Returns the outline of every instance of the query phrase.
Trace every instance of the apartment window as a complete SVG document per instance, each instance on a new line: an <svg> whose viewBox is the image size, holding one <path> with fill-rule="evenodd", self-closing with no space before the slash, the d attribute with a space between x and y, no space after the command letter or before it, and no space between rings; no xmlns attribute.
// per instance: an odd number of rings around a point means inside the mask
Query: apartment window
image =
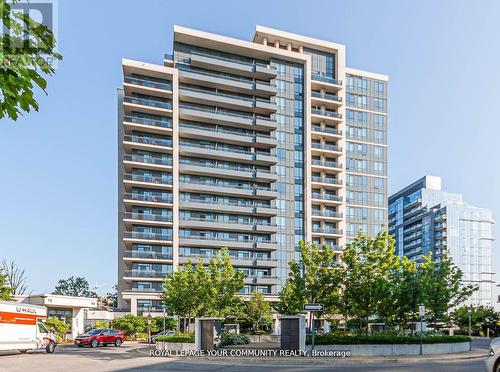
<svg viewBox="0 0 500 372"><path fill-rule="evenodd" d="M286 208L286 201L281 199L277 199L276 202L276 208L280 210L285 210Z"/></svg>
<svg viewBox="0 0 500 372"><path fill-rule="evenodd" d="M276 86L279 92L280 93L284 94L286 91L286 82L282 80L276 80Z"/></svg>
<svg viewBox="0 0 500 372"><path fill-rule="evenodd" d="M286 218L281 216L277 216L279 217L276 217L276 224L281 227L287 226L286 225Z"/></svg>
<svg viewBox="0 0 500 372"><path fill-rule="evenodd" d="M377 141L383 141L384 139L384 131L376 130L374 130L374 136Z"/></svg>
<svg viewBox="0 0 500 372"><path fill-rule="evenodd" d="M355 119L355 112L352 110L346 110L346 115L348 120L350 120L354 121Z"/></svg>
<svg viewBox="0 0 500 372"><path fill-rule="evenodd" d="M375 81L375 91L379 94L383 94L385 89L384 87L384 83L379 81Z"/></svg>
<svg viewBox="0 0 500 372"><path fill-rule="evenodd" d="M354 89L355 85L354 81L354 77L352 76L348 76L347 79L347 87L350 89Z"/></svg>
<svg viewBox="0 0 500 372"><path fill-rule="evenodd" d="M277 192L282 194L286 192L286 184L282 182L277 182L276 184L276 188Z"/></svg>
<svg viewBox="0 0 500 372"><path fill-rule="evenodd" d="M384 163L380 162L374 162L373 165L374 167L374 171L380 173L384 172Z"/></svg>
<svg viewBox="0 0 500 372"><path fill-rule="evenodd" d="M362 139L366 139L367 137L367 128L358 128L358 137Z"/></svg>
<svg viewBox="0 0 500 372"><path fill-rule="evenodd" d="M374 156L381 158L384 156L385 150L383 147L378 146L374 146Z"/></svg>
<svg viewBox="0 0 500 372"><path fill-rule="evenodd" d="M384 194L379 193L375 193L374 195L374 199L376 204L380 205L384 204Z"/></svg>
<svg viewBox="0 0 500 372"><path fill-rule="evenodd" d="M381 189L385 188L384 187L384 179L380 178L374 178L374 188Z"/></svg>
<svg viewBox="0 0 500 372"><path fill-rule="evenodd" d="M385 219L385 210L379 209L374 209L373 211L374 215L374 219L378 221L384 221Z"/></svg>
<svg viewBox="0 0 500 372"><path fill-rule="evenodd" d="M279 109L284 110L286 109L286 99L282 97L276 97L276 103Z"/></svg>
<svg viewBox="0 0 500 372"><path fill-rule="evenodd" d="M282 148L278 148L276 151L277 158L282 160L286 159L286 150Z"/></svg>
<svg viewBox="0 0 500 372"><path fill-rule="evenodd" d="M355 95L351 93L347 93L346 97L347 99L347 103L350 105L355 105Z"/></svg>
<svg viewBox="0 0 500 372"><path fill-rule="evenodd" d="M357 99L358 103L358 106L363 107L367 107L367 96L362 95L358 95Z"/></svg>
<svg viewBox="0 0 500 372"><path fill-rule="evenodd" d="M277 131L276 134L276 138L278 142L282 144L286 143L286 134L285 132Z"/></svg>
<svg viewBox="0 0 500 372"><path fill-rule="evenodd" d="M384 126L384 121L385 123L384 116L385 115L378 114L374 114L374 122L376 125L381 127Z"/></svg>
<svg viewBox="0 0 500 372"><path fill-rule="evenodd" d="M367 112L359 111L358 113L357 111L358 121L359 123L363 123L364 124L368 122L368 114ZM366 105L366 102L365 103Z"/></svg>
<svg viewBox="0 0 500 372"><path fill-rule="evenodd" d="M276 168L276 174L280 176L285 176L286 174L286 167L282 165L277 165Z"/></svg>
<svg viewBox="0 0 500 372"><path fill-rule="evenodd" d="M383 110L385 105L385 104L383 99L375 98L374 100L375 108L378 110Z"/></svg>
<svg viewBox="0 0 500 372"><path fill-rule="evenodd" d="M358 144L357 146L357 150L358 154L363 155L367 155L367 145L365 144Z"/></svg>

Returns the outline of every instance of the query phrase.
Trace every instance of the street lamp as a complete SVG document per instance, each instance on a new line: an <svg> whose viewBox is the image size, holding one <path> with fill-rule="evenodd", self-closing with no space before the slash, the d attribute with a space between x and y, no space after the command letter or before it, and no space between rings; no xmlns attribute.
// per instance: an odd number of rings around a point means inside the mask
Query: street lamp
<svg viewBox="0 0 500 372"><path fill-rule="evenodd" d="M471 317L473 309L471 304L468 308L468 313L469 329L469 337L470 339L472 334L471 325ZM470 340L470 345L469 350L471 350L471 342Z"/></svg>

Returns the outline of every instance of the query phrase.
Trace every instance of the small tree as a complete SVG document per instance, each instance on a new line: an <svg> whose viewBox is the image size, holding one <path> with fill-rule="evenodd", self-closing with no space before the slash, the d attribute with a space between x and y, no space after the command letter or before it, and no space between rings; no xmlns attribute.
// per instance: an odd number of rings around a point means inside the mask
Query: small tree
<svg viewBox="0 0 500 372"><path fill-rule="evenodd" d="M244 288L244 273L234 268L231 262L227 248L223 248L217 255L215 259L211 259L208 269L209 279L210 285L206 286L211 296L211 313L216 316L221 317L225 317L229 315L234 315L233 312L241 305L241 301L237 294Z"/></svg>
<svg viewBox="0 0 500 372"><path fill-rule="evenodd" d="M339 301L339 293L340 275L336 260L335 253L326 245L321 249L316 245L312 245L301 241L299 244L301 255L301 260L290 262L290 273L285 285L280 295L280 302L275 306L280 314L289 315L296 315L302 313L304 303L310 303L319 302L324 304L326 313L332 313L338 309Z"/></svg>
<svg viewBox="0 0 500 372"><path fill-rule="evenodd" d="M254 331L259 331L261 325L267 325L271 324L273 318L269 302L265 300L263 294L259 292L254 291L249 301L245 305L245 310L247 321L251 323Z"/></svg>
<svg viewBox="0 0 500 372"><path fill-rule="evenodd" d="M0 265L0 271L3 271L5 275L7 284L12 290L12 295L24 295L27 289L27 278L25 274L25 269L21 268L16 265L14 261L7 262L4 258Z"/></svg>
<svg viewBox="0 0 500 372"><path fill-rule="evenodd" d="M483 331L487 328L494 329L500 319L500 314L493 309L493 307L483 306L473 306L472 309L471 318L472 332L477 334ZM469 314L468 312L469 306L465 305L455 309L451 314L451 319L455 324L459 326L462 332L467 332L469 324Z"/></svg>
<svg viewBox="0 0 500 372"><path fill-rule="evenodd" d="M462 282L463 272L455 265L449 257L444 256L440 262L433 261L430 253L428 256L422 256L423 262L420 267L420 285L422 292L422 300L430 316L432 322L436 325L440 322L445 322L447 318L448 309L459 305L471 296L471 294L479 288L473 284L463 285Z"/></svg>
<svg viewBox="0 0 500 372"><path fill-rule="evenodd" d="M8 287L6 283L6 277L0 269L0 300L9 301L13 300L11 295L12 293L12 288Z"/></svg>
<svg viewBox="0 0 500 372"><path fill-rule="evenodd" d="M346 245L342 258L346 268L343 272L343 292L344 300L350 303L352 314L363 320L366 326L366 334L368 334L368 325L370 316L383 313L385 301L391 294L391 279L390 275L393 270L397 269L397 259L394 253L394 239L386 232L381 230L375 238L365 236L361 233L352 243Z"/></svg>
<svg viewBox="0 0 500 372"><path fill-rule="evenodd" d="M130 314L120 318L115 318L112 322L112 327L120 330L124 332L126 336L133 337L138 333L145 332L147 329L147 319L142 316L135 316Z"/></svg>
<svg viewBox="0 0 500 372"><path fill-rule="evenodd" d="M97 294L89 289L89 283L85 278L81 277L76 277L72 276L67 279L60 279L53 293L53 294L57 295L61 295L81 297L97 297Z"/></svg>
<svg viewBox="0 0 500 372"><path fill-rule="evenodd" d="M68 324L64 321L56 317L50 317L45 321L45 325L48 330L53 330L60 339L63 339L66 335L70 329L70 324Z"/></svg>
<svg viewBox="0 0 500 372"><path fill-rule="evenodd" d="M158 332L163 331L163 317L155 317L151 319L151 328L152 332ZM165 318L165 330L175 330L177 326L177 320L172 317L168 316L166 317Z"/></svg>

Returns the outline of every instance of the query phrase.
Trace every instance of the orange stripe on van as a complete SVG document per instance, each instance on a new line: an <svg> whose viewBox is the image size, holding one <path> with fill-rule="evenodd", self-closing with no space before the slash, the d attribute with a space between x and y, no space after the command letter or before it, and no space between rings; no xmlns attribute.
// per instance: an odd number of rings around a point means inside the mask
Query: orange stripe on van
<svg viewBox="0 0 500 372"><path fill-rule="evenodd" d="M0 312L0 323L13 324L36 325L37 318L47 318L44 316L29 314L24 314L8 312Z"/></svg>

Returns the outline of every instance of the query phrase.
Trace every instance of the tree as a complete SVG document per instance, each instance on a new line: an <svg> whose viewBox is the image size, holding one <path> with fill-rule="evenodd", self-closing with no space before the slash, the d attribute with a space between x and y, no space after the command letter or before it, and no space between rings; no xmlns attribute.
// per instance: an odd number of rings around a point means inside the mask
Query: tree
<svg viewBox="0 0 500 372"><path fill-rule="evenodd" d="M112 292L108 292L105 296L100 297L100 299L103 305L109 309L113 310L118 308L118 288L116 284L113 286L113 290Z"/></svg>
<svg viewBox="0 0 500 372"><path fill-rule="evenodd" d="M382 305L381 316L389 323L398 324L402 333L409 322L415 321L418 306L422 301L422 293L420 285L420 274L417 268L417 263L406 256L402 258L396 257L396 261L394 269L390 271L389 275L390 285L390 295L384 300Z"/></svg>
<svg viewBox="0 0 500 372"><path fill-rule="evenodd" d="M61 60L62 56L55 51L56 41L52 31L46 26L37 22L26 13L13 11L6 0L0 0L1 22L5 32L0 33L0 115L0 119L8 116L15 121L22 112L29 112L32 108L38 112L38 104L33 96L34 83L45 92L47 84L41 74L52 75L55 69L47 60Z"/></svg>
<svg viewBox="0 0 500 372"><path fill-rule="evenodd" d="M6 281L7 285L12 289L12 295L24 295L27 289L27 283L26 285L27 278L25 274L25 269L21 268L16 265L14 261L7 262L4 258L0 265L0 270L5 273Z"/></svg>
<svg viewBox="0 0 500 372"><path fill-rule="evenodd" d="M0 272L0 300L9 301L13 300L12 299L11 293L12 295L12 288L8 287L7 283L6 282L6 277L3 273L1 269Z"/></svg>
<svg viewBox="0 0 500 372"><path fill-rule="evenodd" d="M224 248L217 254L215 259L211 259L209 265L208 270L209 284L206 288L210 290L211 298L211 304L210 309L212 314L218 317L224 317L235 314L235 309L241 305L241 301L237 294L244 288L244 273L234 268L231 262L227 248Z"/></svg>
<svg viewBox="0 0 500 372"><path fill-rule="evenodd" d="M67 279L60 279L53 293L53 294L57 295L61 295L81 297L97 297L97 294L89 289L89 283L85 278L81 277L76 277L72 276Z"/></svg>
<svg viewBox="0 0 500 372"><path fill-rule="evenodd" d="M471 284L463 285L462 282L463 272L455 265L449 257L445 256L438 262L432 259L431 253L426 256L422 256L423 261L420 267L420 287L422 291L422 301L426 308L431 320L434 324L446 321L448 310L453 307L457 306L469 298L472 293L479 287Z"/></svg>
<svg viewBox="0 0 500 372"><path fill-rule="evenodd" d="M386 299L390 296L391 290L391 279L390 275L393 270L397 268L397 258L394 254L394 240L386 231L380 231L375 238L368 237L360 233L356 239L351 243L346 245L342 257L345 267L343 274L343 291L344 301L349 302L351 311L353 315L364 321L366 328L366 334L368 334L368 325L370 316L381 314L383 312Z"/></svg>
<svg viewBox="0 0 500 372"><path fill-rule="evenodd" d="M249 301L245 305L245 312L247 321L251 323L254 331L259 331L261 325L267 325L271 324L273 318L269 302L265 300L263 294L259 292L254 291Z"/></svg>
<svg viewBox="0 0 500 372"><path fill-rule="evenodd" d="M492 330L496 327L497 323L500 319L500 314L493 309L493 307L483 306L472 306L471 320L472 332L477 334L481 331L485 331L486 327ZM464 333L468 331L469 321L469 314L468 312L469 306L465 305L455 309L451 314L451 320L460 327L460 330Z"/></svg>
<svg viewBox="0 0 500 372"><path fill-rule="evenodd" d="M296 315L303 312L303 305L306 303L322 303L325 307L324 313L330 314L338 309L339 301L339 289L340 277L335 255L334 251L325 245L320 249L317 245L313 245L300 241L299 246L301 254L301 260L290 262L290 274L280 295L280 302L275 306L279 313L286 315Z"/></svg>
<svg viewBox="0 0 500 372"><path fill-rule="evenodd" d="M134 336L138 333L145 332L147 329L147 319L143 316L135 316L130 314L123 317L113 319L112 324L113 328L115 328L124 332L126 336Z"/></svg>
<svg viewBox="0 0 500 372"><path fill-rule="evenodd" d="M56 317L49 317L45 322L46 329L53 330L59 338L64 338L70 329L70 324L68 324L64 321Z"/></svg>

